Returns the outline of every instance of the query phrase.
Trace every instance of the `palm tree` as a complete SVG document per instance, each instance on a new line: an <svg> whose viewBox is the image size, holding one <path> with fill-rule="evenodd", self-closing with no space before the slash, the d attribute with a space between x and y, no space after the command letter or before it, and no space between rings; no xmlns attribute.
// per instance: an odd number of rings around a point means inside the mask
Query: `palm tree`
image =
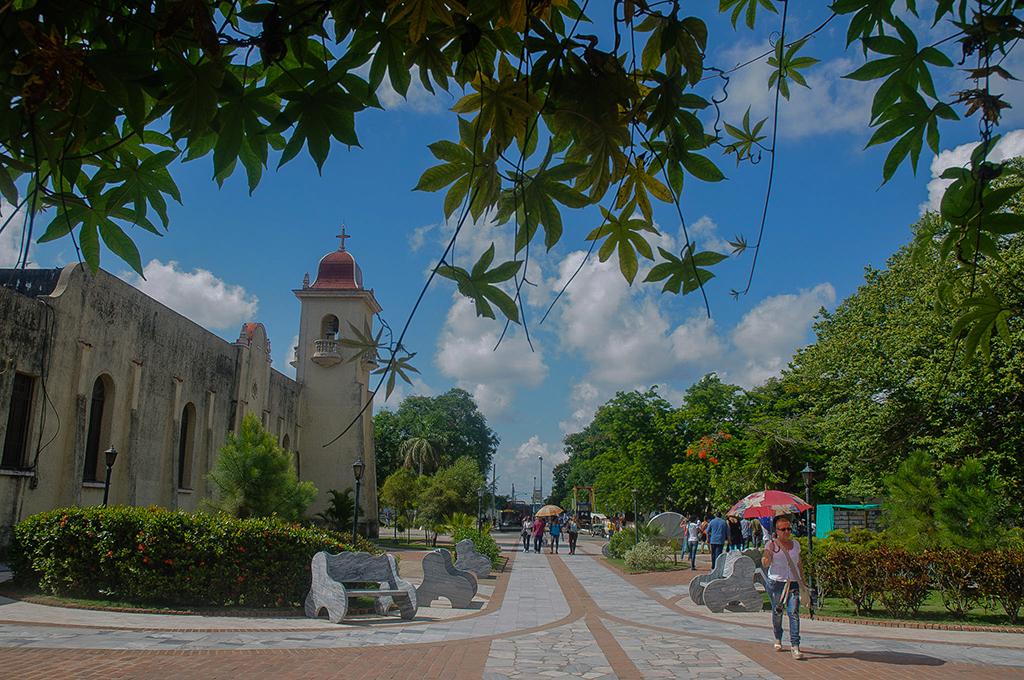
<svg viewBox="0 0 1024 680"><path fill-rule="evenodd" d="M419 476L423 476L424 462L436 467L440 464L440 448L446 445L446 440L443 435L423 431L403 441L399 448L399 454L404 457L403 465L410 468L414 463L418 463L419 471Z"/></svg>

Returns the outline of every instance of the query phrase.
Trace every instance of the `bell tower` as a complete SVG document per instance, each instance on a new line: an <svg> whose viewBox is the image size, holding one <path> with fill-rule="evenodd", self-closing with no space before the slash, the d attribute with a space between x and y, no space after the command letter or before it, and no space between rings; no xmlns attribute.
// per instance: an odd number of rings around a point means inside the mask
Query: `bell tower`
<svg viewBox="0 0 1024 680"><path fill-rule="evenodd" d="M370 374L376 367L376 357L354 358L359 350L342 347L338 340L356 339L351 327L358 328L363 335L373 338L373 316L382 310L371 290L364 289L361 271L353 256L346 250L345 240L352 237L342 229L339 250L328 253L320 261L315 281L311 285L307 273L301 289L292 291L301 302L300 325L294 363L300 394L300 441L296 447L300 480L313 482L318 490L317 499L308 511L313 514L327 508L328 491L355 487L353 465L360 458L366 467L360 485L360 515L361 533L377 536L378 521L373 435L373 394L370 390Z"/></svg>

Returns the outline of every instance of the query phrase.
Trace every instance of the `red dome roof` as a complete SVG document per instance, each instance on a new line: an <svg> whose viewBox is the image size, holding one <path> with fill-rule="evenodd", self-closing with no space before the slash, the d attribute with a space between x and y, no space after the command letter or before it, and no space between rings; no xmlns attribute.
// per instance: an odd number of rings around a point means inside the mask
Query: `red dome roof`
<svg viewBox="0 0 1024 680"><path fill-rule="evenodd" d="M310 288L316 290L362 290L363 286L361 270L352 255L346 251L343 244L340 249L324 256L320 261L316 279Z"/></svg>

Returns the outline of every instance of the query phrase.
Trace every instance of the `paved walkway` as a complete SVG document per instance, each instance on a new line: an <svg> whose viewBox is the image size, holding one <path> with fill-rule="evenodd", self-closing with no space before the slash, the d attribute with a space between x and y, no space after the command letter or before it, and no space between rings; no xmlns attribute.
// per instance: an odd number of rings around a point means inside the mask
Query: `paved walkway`
<svg viewBox="0 0 1024 680"><path fill-rule="evenodd" d="M803 648L808 658L800 662L772 650L769 614L709 614L688 602L684 587L692 572L684 571L626 577L601 562L597 540L582 539L580 555L512 554L514 535L498 536L513 556L507 572L483 581L473 611L439 607L422 609L414 622L360 616L340 625L302 618L236 618L114 613L48 607L0 599L0 675L21 680L80 678L266 678L276 680L299 678L443 678L493 680L548 680L561 677L633 680L663 678L837 679L880 678L984 680L1024 678L1024 635L881 628L803 620ZM417 554L407 553L402 572L411 578L418 576Z"/></svg>

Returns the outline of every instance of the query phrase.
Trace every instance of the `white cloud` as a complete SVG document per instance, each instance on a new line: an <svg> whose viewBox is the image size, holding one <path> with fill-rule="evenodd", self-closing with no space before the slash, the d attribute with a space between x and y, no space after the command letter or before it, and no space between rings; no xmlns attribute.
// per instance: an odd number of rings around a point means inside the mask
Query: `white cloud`
<svg viewBox="0 0 1024 680"><path fill-rule="evenodd" d="M931 174L933 178L927 186L929 195L928 200L920 205L920 211L922 215L928 211L938 211L943 193L953 181L939 177L949 167L965 167L969 166L972 153L981 142L974 142L962 145L950 150L941 151L933 160L931 164ZM1018 129L1005 134L999 141L989 154L988 159L996 163L1015 157L1024 155L1024 130Z"/></svg>
<svg viewBox="0 0 1024 680"><path fill-rule="evenodd" d="M14 267L20 260L23 247L29 247L29 256L31 257L31 244L22 244L27 211L23 208L15 212L15 207L0 198L0 226L3 226L3 230L0 234L0 267ZM37 266L30 259L29 267Z"/></svg>
<svg viewBox="0 0 1024 680"><path fill-rule="evenodd" d="M718 225L705 215L688 225L685 236L681 225L679 229L677 239L680 244L686 243L686 235L696 243L697 252L708 250L726 254L730 253L732 249L728 242L718 234Z"/></svg>
<svg viewBox="0 0 1024 680"><path fill-rule="evenodd" d="M410 71L411 81L405 97L399 94L391 84L390 77L386 74L377 92L378 98L385 109L397 109L408 108L420 113L440 113L453 104L455 100L452 96L434 84L435 94L432 94L424 88L419 75L419 66L414 65ZM369 67L364 67L367 72Z"/></svg>
<svg viewBox="0 0 1024 680"><path fill-rule="evenodd" d="M120 276L129 283L151 297L159 301L195 322L209 329L229 329L255 318L258 307L258 298L247 293L242 286L227 284L207 270L197 269L190 273L178 269L178 262L170 261L166 265L154 259L144 267L145 280L133 273L123 272Z"/></svg>
<svg viewBox="0 0 1024 680"><path fill-rule="evenodd" d="M873 90L869 84L841 78L857 68L860 64L846 56L830 61L822 62L802 71L811 89L790 82L790 100L780 99L779 110L779 133L781 137L797 138L833 132L859 132L865 130L870 118L870 106ZM729 96L723 105L727 121L737 126L750 105L751 125L765 117L772 115L775 103L775 92L766 86L772 70L765 57L730 75L728 90ZM743 64L772 50L768 43L748 44L729 49L719 58L722 63ZM801 55L815 56L813 41L801 50ZM762 129L762 134L770 132L771 120Z"/></svg>
<svg viewBox="0 0 1024 680"><path fill-rule="evenodd" d="M796 295L791 294L769 297L745 314L730 335L736 350L731 362L734 367L729 376L730 381L746 388L762 383L767 379L778 374L787 364L795 351L806 344L808 330L821 307L834 304L836 296L835 288L830 283L823 283L810 290L802 290Z"/></svg>
<svg viewBox="0 0 1024 680"><path fill-rule="evenodd" d="M559 426L562 431L567 434L581 431L590 423L599 406L603 403L602 393L591 382L583 381L579 382L571 381L570 386L570 392L568 400L572 412L569 421L560 421Z"/></svg>
<svg viewBox="0 0 1024 680"><path fill-rule="evenodd" d="M532 351L519 328L512 328L498 344L504 325L491 319L477 317L473 302L455 292L444 327L439 336L435 363L443 375L457 379L459 386L472 392L482 412L490 419L506 421L514 417L513 406L516 388L521 386L538 387L548 374L548 366L544 363L541 351Z"/></svg>

